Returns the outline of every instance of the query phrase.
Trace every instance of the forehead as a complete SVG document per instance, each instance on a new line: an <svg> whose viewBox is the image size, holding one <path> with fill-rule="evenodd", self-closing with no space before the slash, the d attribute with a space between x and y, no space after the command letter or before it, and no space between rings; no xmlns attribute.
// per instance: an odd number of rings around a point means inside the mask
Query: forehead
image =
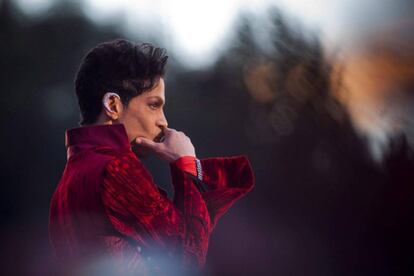
<svg viewBox="0 0 414 276"><path fill-rule="evenodd" d="M165 104L165 95L164 80L161 78L153 89L144 92L137 96L132 98L128 103L128 107L138 106L143 104L147 104L148 101L152 101L156 100L161 101Z"/></svg>
<svg viewBox="0 0 414 276"><path fill-rule="evenodd" d="M165 101L165 84L163 78L160 78L160 79L154 87L154 88L141 94L142 98L145 98L158 97Z"/></svg>

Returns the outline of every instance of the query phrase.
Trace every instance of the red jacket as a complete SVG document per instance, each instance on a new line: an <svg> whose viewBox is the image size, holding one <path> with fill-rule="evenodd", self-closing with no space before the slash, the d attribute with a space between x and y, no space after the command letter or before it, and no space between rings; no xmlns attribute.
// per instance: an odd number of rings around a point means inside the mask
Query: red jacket
<svg viewBox="0 0 414 276"><path fill-rule="evenodd" d="M166 193L155 184L150 174L131 149L124 126L119 124L91 126L72 129L66 132L66 143L68 160L62 177L51 200L49 223L49 233L54 252L65 268L74 274L87 272L91 275L100 269L114 269L114 274L133 271L142 274L167 271L171 275L184 269L204 266L209 237L219 217L224 214L233 203L252 189L254 184L254 177L248 159L244 156L201 159L203 180L199 181L196 177L182 170L174 163L170 165L174 194L173 200L168 199Z"/></svg>

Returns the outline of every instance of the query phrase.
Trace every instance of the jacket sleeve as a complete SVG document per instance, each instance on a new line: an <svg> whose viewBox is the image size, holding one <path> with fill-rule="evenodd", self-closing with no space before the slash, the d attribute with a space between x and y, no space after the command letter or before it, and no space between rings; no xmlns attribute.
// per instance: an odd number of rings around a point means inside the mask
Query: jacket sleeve
<svg viewBox="0 0 414 276"><path fill-rule="evenodd" d="M202 181L198 181L203 191L202 194L208 209L211 220L212 229L213 228L221 216L240 198L245 195L253 189L255 182L254 175L249 161L246 156L234 156L232 157L222 157L202 159L201 162L203 178Z"/></svg>
<svg viewBox="0 0 414 276"><path fill-rule="evenodd" d="M172 202L156 186L151 176L133 152L128 152L113 159L106 165L104 179L102 187L102 200L108 217L115 230L127 238L132 239L147 248L154 246L167 249L176 248L183 251L185 264L199 267L204 265L211 225L207 207L203 198L188 174L171 165L171 170L175 194Z"/></svg>

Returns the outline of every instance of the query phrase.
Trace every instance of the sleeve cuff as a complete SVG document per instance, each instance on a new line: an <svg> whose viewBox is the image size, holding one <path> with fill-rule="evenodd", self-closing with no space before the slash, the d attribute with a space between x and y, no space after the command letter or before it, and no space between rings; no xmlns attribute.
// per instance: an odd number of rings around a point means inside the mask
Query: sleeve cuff
<svg viewBox="0 0 414 276"><path fill-rule="evenodd" d="M197 171L196 161L197 159L193 156L183 156L174 161L172 164L177 167L177 168L194 176L198 176Z"/></svg>

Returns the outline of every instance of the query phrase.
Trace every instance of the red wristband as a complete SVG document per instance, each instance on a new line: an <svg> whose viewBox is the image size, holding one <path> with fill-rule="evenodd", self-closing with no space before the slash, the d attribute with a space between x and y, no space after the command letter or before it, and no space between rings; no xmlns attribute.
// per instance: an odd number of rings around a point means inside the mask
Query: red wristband
<svg viewBox="0 0 414 276"><path fill-rule="evenodd" d="M196 159L194 156L182 156L173 162L174 165L181 170L191 174L195 176L197 176Z"/></svg>

